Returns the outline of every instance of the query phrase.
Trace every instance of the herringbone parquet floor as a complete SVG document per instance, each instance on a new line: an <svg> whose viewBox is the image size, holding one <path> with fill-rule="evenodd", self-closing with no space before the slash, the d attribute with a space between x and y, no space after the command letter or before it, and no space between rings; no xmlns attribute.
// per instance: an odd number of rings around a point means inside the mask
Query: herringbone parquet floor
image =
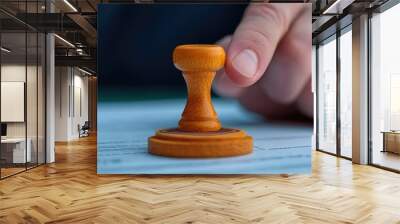
<svg viewBox="0 0 400 224"><path fill-rule="evenodd" d="M132 176L127 175L109 176L97 176L96 171L96 142L93 136L80 141L57 145L56 163L40 167L7 179L0 181L0 223L12 224L17 223L372 223L400 223L400 175L372 167L353 165L348 161L317 152L313 153L313 171L312 175L276 176Z"/></svg>

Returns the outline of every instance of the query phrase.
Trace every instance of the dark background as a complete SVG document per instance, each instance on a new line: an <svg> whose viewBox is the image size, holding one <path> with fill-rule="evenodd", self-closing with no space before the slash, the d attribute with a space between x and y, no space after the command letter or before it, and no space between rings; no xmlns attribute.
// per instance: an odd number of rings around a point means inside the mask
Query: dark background
<svg viewBox="0 0 400 224"><path fill-rule="evenodd" d="M185 88L184 81L179 71L172 64L172 51L177 45L195 43L214 43L226 35L233 33L240 20L246 5L198 4L143 4L139 5L125 4L100 4L98 10L98 71L100 91L107 88L122 89L129 87L150 88L155 90L160 87L169 88Z"/></svg>

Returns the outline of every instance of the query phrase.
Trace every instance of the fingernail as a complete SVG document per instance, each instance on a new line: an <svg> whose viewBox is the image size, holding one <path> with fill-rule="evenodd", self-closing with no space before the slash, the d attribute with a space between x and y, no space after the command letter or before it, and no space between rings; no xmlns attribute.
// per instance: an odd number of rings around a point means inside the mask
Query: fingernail
<svg viewBox="0 0 400 224"><path fill-rule="evenodd" d="M233 67L240 73L245 76L250 78L254 76L257 70L258 64L258 60L257 55L254 51L249 49L244 49L246 50L243 50L237 55L233 58L232 63Z"/></svg>

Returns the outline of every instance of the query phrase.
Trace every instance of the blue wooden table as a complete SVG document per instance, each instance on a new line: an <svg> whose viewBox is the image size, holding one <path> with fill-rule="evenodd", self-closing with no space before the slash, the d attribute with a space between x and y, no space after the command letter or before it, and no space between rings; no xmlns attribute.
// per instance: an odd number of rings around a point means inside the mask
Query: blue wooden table
<svg viewBox="0 0 400 224"><path fill-rule="evenodd" d="M125 102L98 102L98 157L97 170L99 174L283 174L309 173L311 169L311 143L312 125L285 123L269 123L254 114L244 111L235 101L214 100L214 106L224 127L230 127L241 128L254 138L254 152L249 155L227 158L199 159L183 159L162 157L153 155L147 153L147 138L155 133L155 130L161 128L176 127L178 121L185 104L185 100L151 100L153 101Z"/></svg>

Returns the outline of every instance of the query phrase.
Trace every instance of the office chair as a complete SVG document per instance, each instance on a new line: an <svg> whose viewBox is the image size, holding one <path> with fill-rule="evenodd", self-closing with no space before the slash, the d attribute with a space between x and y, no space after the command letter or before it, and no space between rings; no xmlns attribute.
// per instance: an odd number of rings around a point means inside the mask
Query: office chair
<svg viewBox="0 0 400 224"><path fill-rule="evenodd" d="M90 127L89 121L85 121L85 123L80 127L79 123L78 126L79 138L83 137L87 137L89 135L89 131Z"/></svg>

